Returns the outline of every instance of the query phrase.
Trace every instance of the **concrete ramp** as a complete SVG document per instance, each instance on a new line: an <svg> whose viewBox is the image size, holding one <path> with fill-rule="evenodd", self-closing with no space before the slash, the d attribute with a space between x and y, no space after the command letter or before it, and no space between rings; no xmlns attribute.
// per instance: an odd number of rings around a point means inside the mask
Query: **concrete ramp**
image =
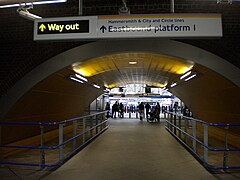
<svg viewBox="0 0 240 180"><path fill-rule="evenodd" d="M129 180L127 179L140 180L156 179L165 180L191 180L234 179L238 179L240 178L239 174L212 174L205 169L190 153L165 130L164 126L164 122L158 123L147 123L145 119L142 123L139 119L110 119L110 128L90 144L61 167L44 178L46 180L80 180Z"/></svg>

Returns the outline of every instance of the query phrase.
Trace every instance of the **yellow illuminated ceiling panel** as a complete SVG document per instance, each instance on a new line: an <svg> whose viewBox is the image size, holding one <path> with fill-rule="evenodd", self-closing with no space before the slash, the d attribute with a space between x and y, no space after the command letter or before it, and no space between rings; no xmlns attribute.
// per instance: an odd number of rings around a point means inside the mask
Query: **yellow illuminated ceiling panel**
<svg viewBox="0 0 240 180"><path fill-rule="evenodd" d="M75 66L73 66L73 70L78 73L86 77L90 77L95 75L98 74L115 69L115 67L113 61L108 57L102 58L104 57L98 57L100 58L91 59L93 60L88 60L88 61L81 64L79 64Z"/></svg>
<svg viewBox="0 0 240 180"><path fill-rule="evenodd" d="M106 87L110 88L125 84L134 83L145 83L152 84L159 87L163 87L167 85L168 81L172 76L181 75L185 73L193 68L194 64L193 62L178 58L170 56L160 54L146 53L122 53L109 55L87 60L83 62L76 64L72 65L74 71L82 75L82 76L94 78L102 80ZM134 63L128 63L130 62L136 62Z"/></svg>

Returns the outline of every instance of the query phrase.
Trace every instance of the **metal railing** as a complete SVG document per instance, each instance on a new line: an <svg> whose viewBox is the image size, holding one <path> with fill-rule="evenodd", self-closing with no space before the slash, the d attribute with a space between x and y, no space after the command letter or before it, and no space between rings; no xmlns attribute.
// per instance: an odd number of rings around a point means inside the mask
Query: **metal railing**
<svg viewBox="0 0 240 180"><path fill-rule="evenodd" d="M49 167L53 167L59 165L64 161L69 158L88 143L108 128L108 121L106 118L106 111L96 113L89 115L75 118L58 122L0 122L0 126L29 126L30 129L34 126L39 127L40 132L38 145L0 145L0 149L2 153L1 156L0 164L15 165L32 166ZM25 150L15 154L5 157L3 151L7 149L18 150ZM50 134L47 138L47 133L55 131L55 137L51 139L54 133ZM36 160L40 162L38 164ZM66 132L63 131L66 130Z"/></svg>
<svg viewBox="0 0 240 180"><path fill-rule="evenodd" d="M177 139L187 148L192 152L192 153L207 169L212 170L240 169L240 148L236 147L236 141L233 140L234 136L232 136L230 132L239 132L240 128L240 124L224 124L208 123L191 117L187 117L177 113L169 112L165 112L166 124L165 128Z"/></svg>

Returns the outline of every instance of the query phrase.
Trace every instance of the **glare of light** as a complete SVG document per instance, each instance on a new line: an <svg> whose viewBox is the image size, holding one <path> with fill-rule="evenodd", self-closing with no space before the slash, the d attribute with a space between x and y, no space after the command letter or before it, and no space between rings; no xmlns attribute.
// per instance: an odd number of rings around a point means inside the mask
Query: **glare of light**
<svg viewBox="0 0 240 180"><path fill-rule="evenodd" d="M84 83L84 82L76 78L72 77L69 78L75 81L80 83Z"/></svg>
<svg viewBox="0 0 240 180"><path fill-rule="evenodd" d="M110 91L111 90L107 88L104 90L105 93L109 93Z"/></svg>
<svg viewBox="0 0 240 180"><path fill-rule="evenodd" d="M173 87L177 85L177 83L174 83L170 86Z"/></svg>
<svg viewBox="0 0 240 180"><path fill-rule="evenodd" d="M197 75L195 74L191 76L184 80L187 81L195 77Z"/></svg>
<svg viewBox="0 0 240 180"><path fill-rule="evenodd" d="M99 85L93 84L94 87L99 89L101 87Z"/></svg>
<svg viewBox="0 0 240 180"><path fill-rule="evenodd" d="M147 84L147 86L155 86L161 88L166 87L167 86L167 82L168 81L164 82L164 84L156 82L152 82Z"/></svg>
<svg viewBox="0 0 240 180"><path fill-rule="evenodd" d="M190 71L186 73L179 78L182 79L190 75L191 73L191 71Z"/></svg>
<svg viewBox="0 0 240 180"><path fill-rule="evenodd" d="M78 68L74 67L73 69L76 73L80 74L85 77L88 77L92 76L92 73L85 68Z"/></svg>
<svg viewBox="0 0 240 180"><path fill-rule="evenodd" d="M111 92L104 90L105 94L109 94Z"/></svg>
<svg viewBox="0 0 240 180"><path fill-rule="evenodd" d="M118 86L120 84L116 83L113 83L105 86L110 89L111 89Z"/></svg>
<svg viewBox="0 0 240 180"><path fill-rule="evenodd" d="M166 86L166 84L162 84L158 83L155 84L154 82L154 85L161 88Z"/></svg>
<svg viewBox="0 0 240 180"><path fill-rule="evenodd" d="M88 82L88 80L80 75L79 74L75 74L76 77L86 82Z"/></svg>
<svg viewBox="0 0 240 180"><path fill-rule="evenodd" d="M50 4L63 3L67 1L68 0L51 0L47 1L41 1L35 2L23 3L13 4L1 5L0 8L8 8L15 7L19 7L24 6L22 7L27 6L35 5Z"/></svg>
<svg viewBox="0 0 240 180"><path fill-rule="evenodd" d="M137 64L137 62L135 61L130 61L129 64L132 65Z"/></svg>
<svg viewBox="0 0 240 180"><path fill-rule="evenodd" d="M49 1L43 1L33 2L34 5L49 4L63 3L67 1L68 0L51 0Z"/></svg>
<svg viewBox="0 0 240 180"><path fill-rule="evenodd" d="M193 68L193 65L189 66L187 66L179 68L179 70L175 73L180 74L184 74L189 71Z"/></svg>

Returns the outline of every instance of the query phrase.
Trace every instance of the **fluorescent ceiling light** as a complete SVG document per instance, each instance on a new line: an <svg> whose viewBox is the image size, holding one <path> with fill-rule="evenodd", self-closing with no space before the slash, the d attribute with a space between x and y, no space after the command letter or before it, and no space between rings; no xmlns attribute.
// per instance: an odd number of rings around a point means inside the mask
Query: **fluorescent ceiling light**
<svg viewBox="0 0 240 180"><path fill-rule="evenodd" d="M86 82L88 82L88 80L80 75L79 74L75 74L76 77Z"/></svg>
<svg viewBox="0 0 240 180"><path fill-rule="evenodd" d="M177 85L177 83L174 83L170 86L173 87Z"/></svg>
<svg viewBox="0 0 240 180"><path fill-rule="evenodd" d="M69 78L75 81L80 83L84 83L84 82L76 78L72 77Z"/></svg>
<svg viewBox="0 0 240 180"><path fill-rule="evenodd" d="M137 62L135 61L130 61L129 64L132 65L137 64Z"/></svg>
<svg viewBox="0 0 240 180"><path fill-rule="evenodd" d="M1 5L0 8L5 8L18 7L35 5L50 4L63 3L67 1L68 0L50 0L48 1L41 1L33 2L23 3L9 4L5 5Z"/></svg>
<svg viewBox="0 0 240 180"><path fill-rule="evenodd" d="M197 75L195 74L191 76L184 80L187 81L195 77Z"/></svg>
<svg viewBox="0 0 240 180"><path fill-rule="evenodd" d="M179 78L182 79L190 75L191 73L191 71L190 71L186 73Z"/></svg>
<svg viewBox="0 0 240 180"><path fill-rule="evenodd" d="M107 88L104 90L109 92L111 90Z"/></svg>
<svg viewBox="0 0 240 180"><path fill-rule="evenodd" d="M93 84L94 87L99 89L101 87L95 84Z"/></svg>

